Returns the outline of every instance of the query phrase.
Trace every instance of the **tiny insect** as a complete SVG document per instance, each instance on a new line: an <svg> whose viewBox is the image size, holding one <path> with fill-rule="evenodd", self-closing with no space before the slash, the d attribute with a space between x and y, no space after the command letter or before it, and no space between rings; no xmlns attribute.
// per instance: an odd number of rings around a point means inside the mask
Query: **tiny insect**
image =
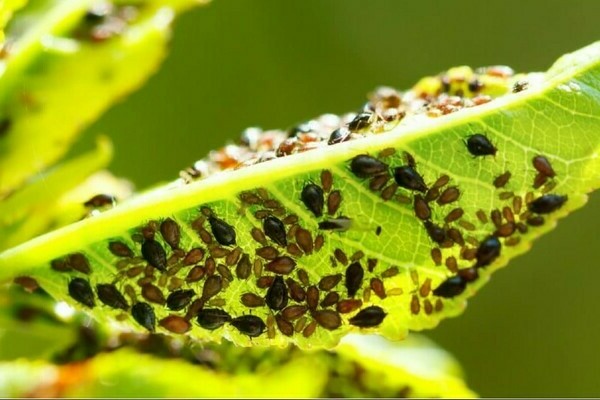
<svg viewBox="0 0 600 400"><path fill-rule="evenodd" d="M132 306L131 313L135 321L139 323L143 327L147 329L148 331L153 332L155 331L156 317L153 308L148 304L143 302L139 302Z"/></svg>
<svg viewBox="0 0 600 400"><path fill-rule="evenodd" d="M287 246L287 241L285 227L281 220L274 216L267 216L263 221L263 229L266 235L273 241L281 246Z"/></svg>
<svg viewBox="0 0 600 400"><path fill-rule="evenodd" d="M474 156L479 156L496 155L497 149L485 135L478 133L472 135L467 138L466 145L469 152Z"/></svg>
<svg viewBox="0 0 600 400"><path fill-rule="evenodd" d="M545 156L539 155L532 158L532 163L535 169L540 173L547 177L552 178L556 176L556 174L549 160Z"/></svg>
<svg viewBox="0 0 600 400"><path fill-rule="evenodd" d="M499 240L494 236L490 236L483 240L480 244L476 254L477 264L476 262L476 267L483 267L488 265L494 261L501 253L501 244Z"/></svg>
<svg viewBox="0 0 600 400"><path fill-rule="evenodd" d="M210 330L214 330L219 328L227 322L231 321L231 317L228 313L221 309L214 308L212 309L204 309L200 311L197 315L197 321L200 326L205 329Z"/></svg>
<svg viewBox="0 0 600 400"><path fill-rule="evenodd" d="M95 306L94 297L91 287L88 281L82 278L74 278L69 282L68 287L68 291L70 296L78 302L88 307L92 308Z"/></svg>
<svg viewBox="0 0 600 400"><path fill-rule="evenodd" d="M345 280L345 285L348 292L348 297L354 297L362 285L362 283L364 276L364 270L359 262L354 262L346 269Z"/></svg>
<svg viewBox="0 0 600 400"><path fill-rule="evenodd" d="M231 320L230 323L242 333L250 337L257 337L261 335L265 330L266 326L262 319L256 316L252 315L244 315Z"/></svg>
<svg viewBox="0 0 600 400"><path fill-rule="evenodd" d="M422 177L413 167L406 165L394 169L394 178L396 182L399 186L410 190L417 191L424 193L427 191L427 187Z"/></svg>
<svg viewBox="0 0 600 400"><path fill-rule="evenodd" d="M546 194L530 202L528 206L529 211L539 214L547 214L555 211L562 207L567 200L568 200L568 196L564 195L552 194Z"/></svg>
<svg viewBox="0 0 600 400"><path fill-rule="evenodd" d="M189 289L187 290L183 290L179 289L170 293L166 300L166 304L168 308L174 311L180 310L186 307L191 301L195 294L194 290Z"/></svg>
<svg viewBox="0 0 600 400"><path fill-rule="evenodd" d="M166 271L167 263L166 254L164 249L160 243L152 239L148 239L143 242L141 250L143 258L152 266L160 271Z"/></svg>
<svg viewBox="0 0 600 400"><path fill-rule="evenodd" d="M308 183L303 189L301 193L301 199L305 206L317 217L321 217L323 212L324 202L324 193L322 188L312 183Z"/></svg>
<svg viewBox="0 0 600 400"><path fill-rule="evenodd" d="M208 220L211 227L212 232L216 239L221 245L226 246L232 245L236 244L236 236L235 229L230 225L221 219L218 218L211 215Z"/></svg>
<svg viewBox="0 0 600 400"><path fill-rule="evenodd" d="M345 127L341 127L333 131L330 136L328 140L328 145L332 145L344 142L350 140L350 136L351 134L350 130Z"/></svg>
<svg viewBox="0 0 600 400"><path fill-rule="evenodd" d="M114 207L116 204L116 198L109 194L97 194L88 200L83 203L84 206L90 208L99 208L111 205Z"/></svg>
<svg viewBox="0 0 600 400"><path fill-rule="evenodd" d="M454 276L447 279L440 284L437 288L433 290L433 294L440 297L447 298L451 298L459 295L465 290L467 282L460 276Z"/></svg>
<svg viewBox="0 0 600 400"><path fill-rule="evenodd" d="M110 284L97 284L96 288L98 296L101 302L108 306L113 308L127 310L129 306L125 298L114 285Z"/></svg>
<svg viewBox="0 0 600 400"><path fill-rule="evenodd" d="M349 324L363 328L375 327L381 324L386 316L387 315L381 307L377 306L370 306L360 311L353 317L349 319Z"/></svg>
<svg viewBox="0 0 600 400"><path fill-rule="evenodd" d="M373 157L368 155L358 155L351 160L350 168L354 175L360 178L367 178L382 174L387 173L388 169L388 165Z"/></svg>
<svg viewBox="0 0 600 400"><path fill-rule="evenodd" d="M340 231L346 231L350 229L352 225L352 220L346 217L340 216L340 217L319 222L318 225L319 229L323 230Z"/></svg>
<svg viewBox="0 0 600 400"><path fill-rule="evenodd" d="M268 290L265 299L266 304L273 310L281 310L287 306L288 300L288 290L286 285L282 277L279 275L275 277L275 278Z"/></svg>

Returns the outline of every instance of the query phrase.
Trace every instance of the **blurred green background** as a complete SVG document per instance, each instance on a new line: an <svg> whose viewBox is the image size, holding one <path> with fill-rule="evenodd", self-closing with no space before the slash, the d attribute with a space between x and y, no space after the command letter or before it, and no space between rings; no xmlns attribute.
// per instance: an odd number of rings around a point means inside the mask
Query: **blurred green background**
<svg viewBox="0 0 600 400"><path fill-rule="evenodd" d="M178 171L216 147L236 138L245 127L284 128L326 112L340 113L355 110L366 100L366 94L380 84L408 89L421 75L434 74L453 65L467 64L473 66L507 64L519 71L546 70L558 56L600 39L600 0L476 1L313 0L305 1L255 0L217 0L188 14L178 21L169 59L145 87L114 108L92 127L75 149L91 146L95 134L108 133L117 147L112 171L132 179L138 188L177 177ZM600 246L596 222L600 216L600 195L594 195L587 207L560 223L557 230L537 242L532 251L512 262L509 268L498 273L471 303L462 317L446 321L428 335L450 351L463 363L469 384L483 396L600 396L600 327L598 287L600 268L597 251Z"/></svg>

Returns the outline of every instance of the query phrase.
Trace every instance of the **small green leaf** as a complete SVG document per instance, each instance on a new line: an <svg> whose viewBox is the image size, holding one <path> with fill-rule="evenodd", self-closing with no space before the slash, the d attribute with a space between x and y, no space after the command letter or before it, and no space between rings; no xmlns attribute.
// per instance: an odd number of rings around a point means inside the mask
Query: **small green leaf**
<svg viewBox="0 0 600 400"><path fill-rule="evenodd" d="M502 78L503 68L491 68L481 76L489 97L473 97L465 90L467 68L451 69L444 78L428 78L404 95L406 117L397 126L382 133L369 132L365 137L215 174L187 185L178 181L137 196L111 210L36 239L0 254L0 279L29 273L54 297L75 303L101 320L117 320L125 326L188 335L204 340L227 338L242 346L264 345L285 346L292 341L303 348L332 347L349 332L377 332L390 339L403 339L409 331L433 328L442 319L460 314L471 297L489 280L490 274L530 248L533 240L552 229L559 218L584 205L588 193L600 184L600 42L561 58L549 72ZM126 304L96 297L99 284L108 285L125 295ZM230 163L228 149L212 154L224 165ZM455 110L459 101L473 105L485 98L486 104ZM437 238L428 222L443 229ZM381 187L372 181L384 177ZM430 199L426 207L418 196Z"/></svg>

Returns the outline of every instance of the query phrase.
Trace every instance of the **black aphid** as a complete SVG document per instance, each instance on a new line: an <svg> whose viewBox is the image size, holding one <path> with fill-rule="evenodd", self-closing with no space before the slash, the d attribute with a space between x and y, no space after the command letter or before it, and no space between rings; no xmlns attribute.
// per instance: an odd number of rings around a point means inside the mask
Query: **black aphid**
<svg viewBox="0 0 600 400"><path fill-rule="evenodd" d="M362 112L357 114L355 118L348 124L348 129L352 132L358 132L369 127L373 122L374 118L374 114L370 112Z"/></svg>
<svg viewBox="0 0 600 400"><path fill-rule="evenodd" d="M250 337L258 337L265 331L266 327L265 323L259 317L252 315L245 315L232 319L230 323L242 333Z"/></svg>
<svg viewBox="0 0 600 400"><path fill-rule="evenodd" d="M166 271L167 264L167 260L165 251L160 243L152 239L148 239L143 242L141 250L143 258L152 266L162 272Z"/></svg>
<svg viewBox="0 0 600 400"><path fill-rule="evenodd" d="M483 267L488 265L494 261L501 253L501 244L498 238L494 236L490 236L483 240L480 244L477 250L476 257L477 260L476 267Z"/></svg>
<svg viewBox="0 0 600 400"><path fill-rule="evenodd" d="M269 288L266 294L265 299L267 306L273 310L280 310L286 307L288 302L288 290L282 276L279 275L275 277L273 282Z"/></svg>
<svg viewBox="0 0 600 400"><path fill-rule="evenodd" d="M379 326L387 315L381 307L375 306L370 306L360 311L353 317L349 319L349 323L352 325L364 328L373 327Z"/></svg>
<svg viewBox="0 0 600 400"><path fill-rule="evenodd" d="M454 276L447 279L443 282L435 289L433 290L433 294L440 297L447 298L451 298L459 295L465 290L467 283L461 276Z"/></svg>
<svg viewBox="0 0 600 400"><path fill-rule="evenodd" d="M212 232L216 239L218 243L224 246L232 245L236 244L236 233L234 228L230 225L224 221L214 216L210 216L208 220L211 227Z"/></svg>
<svg viewBox="0 0 600 400"><path fill-rule="evenodd" d="M397 184L401 187L411 190L416 191L423 192L423 193L427 191L427 187L422 177L413 167L406 165L394 169L394 178Z"/></svg>
<svg viewBox="0 0 600 400"><path fill-rule="evenodd" d="M169 245L172 249L176 249L179 247L180 237L181 236L180 232L180 228L178 224L171 218L167 218L161 223L160 227L160 231L164 239Z"/></svg>
<svg viewBox="0 0 600 400"><path fill-rule="evenodd" d="M475 134L468 137L466 142L467 148L472 155L479 156L496 155L497 149L485 135L481 134Z"/></svg>
<svg viewBox="0 0 600 400"><path fill-rule="evenodd" d="M265 234L276 243L282 246L287 246L287 241L285 227L282 221L276 217L272 216L268 216L263 219L263 229Z"/></svg>
<svg viewBox="0 0 600 400"><path fill-rule="evenodd" d="M186 307L191 301L195 294L194 290L188 289L190 290L177 290L170 293L166 300L166 304L168 308L174 311L180 310Z"/></svg>
<svg viewBox="0 0 600 400"><path fill-rule="evenodd" d="M363 280L364 276L364 270L359 262L355 262L350 264L346 270L345 277L345 285L348 292L348 297L354 297L362 285Z"/></svg>
<svg viewBox="0 0 600 400"><path fill-rule="evenodd" d="M113 284L98 284L96 287L97 294L101 302L108 306L113 308L127 310L129 307L127 300Z"/></svg>
<svg viewBox="0 0 600 400"><path fill-rule="evenodd" d="M84 207L98 208L113 204L116 202L116 198L114 196L107 194L97 194L85 202L84 203Z"/></svg>
<svg viewBox="0 0 600 400"><path fill-rule="evenodd" d="M324 230L342 231L346 231L351 228L352 224L352 220L346 217L339 216L339 218L331 219L324 221L319 222L318 225L319 229Z"/></svg>
<svg viewBox="0 0 600 400"><path fill-rule="evenodd" d="M350 140L350 136L351 134L350 130L345 127L341 127L333 131L330 136L328 140L328 145L332 145L344 142Z"/></svg>
<svg viewBox="0 0 600 400"><path fill-rule="evenodd" d="M319 186L312 183L308 183L303 189L301 193L301 199L305 206L317 217L321 217L323 212L324 202L324 194L323 189Z"/></svg>
<svg viewBox="0 0 600 400"><path fill-rule="evenodd" d="M546 194L531 202L528 206L529 211L539 214L547 214L557 210L562 207L564 203L568 200L568 196L564 195L550 194Z"/></svg>
<svg viewBox="0 0 600 400"><path fill-rule="evenodd" d="M82 278L74 278L69 282L68 287L68 291L71 297L78 302L91 308L95 307L94 296L91 286L88 281Z"/></svg>
<svg viewBox="0 0 600 400"><path fill-rule="evenodd" d="M148 304L144 302L140 302L132 305L131 313L135 321L148 330L148 331L153 332L155 331L156 317L153 308Z"/></svg>
<svg viewBox="0 0 600 400"><path fill-rule="evenodd" d="M210 330L214 330L219 328L227 322L231 321L231 317L228 313L221 309L215 309L204 309L200 311L197 316L197 321L200 326L205 329Z"/></svg>
<svg viewBox="0 0 600 400"><path fill-rule="evenodd" d="M352 159L350 166L351 170L353 174L360 178L367 178L385 173L388 171L388 165L382 162L376 158L368 155L358 155Z"/></svg>
<svg viewBox="0 0 600 400"><path fill-rule="evenodd" d="M441 227L428 220L424 222L424 225L430 238L435 242L437 243L441 243L445 240L446 236L445 230Z"/></svg>

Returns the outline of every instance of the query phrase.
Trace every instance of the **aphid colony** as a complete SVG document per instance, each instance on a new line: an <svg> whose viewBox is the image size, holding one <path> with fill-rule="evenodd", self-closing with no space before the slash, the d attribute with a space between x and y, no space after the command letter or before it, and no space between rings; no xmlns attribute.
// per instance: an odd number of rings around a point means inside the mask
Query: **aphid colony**
<svg viewBox="0 0 600 400"><path fill-rule="evenodd" d="M410 90L403 93L389 87L381 87L371 94L369 100L360 111L340 116L326 114L288 129L263 131L258 128L249 128L243 132L239 141L212 152L205 158L180 172L180 183L188 183L194 180L204 178L223 170L236 169L278 158L386 132L394 127L403 119L423 114L432 117L436 117L489 102L495 98L511 92L526 90L528 84L508 67L496 66L473 71L468 67L453 68L438 76L423 78ZM376 181L373 185L384 185L384 181ZM477 146L476 137L471 145Z"/></svg>
<svg viewBox="0 0 600 400"><path fill-rule="evenodd" d="M548 192L554 188L555 171L547 157L538 154L531 160L536 174L531 187L542 194L527 193L524 197L504 190L513 175L508 170L495 177L491 183L506 206L488 211L479 210L469 217L461 207L455 206L463 193L448 175L441 175L431 183L425 179L414 157L405 151L398 157L396 149L385 149L376 155L360 154L347 161L349 174L365 184L367 190L377 193L383 202L396 202L411 210L431 242L431 258L435 266L445 266L452 274L434 287L430 277L420 281L417 271L409 271L416 290L386 289L386 281L401 273L397 266L384 267L376 258L368 258L361 250L349 255L340 247L332 248L328 241L329 235L342 235L353 226L352 215L346 216L339 213L345 196L335 183L336 176L329 170L322 170L316 180L298 182L297 198L291 200L304 211L304 218L315 218L317 229L308 229L300 216L291 212L267 190L261 188L239 193L240 215L251 215L253 222L247 234L254 242L252 247L238 245L240 234L233 221L219 215L209 206L199 207L196 218L188 225L172 218L151 222L133 231L130 240L109 240L105 247L115 258L117 274L112 282L97 283L94 287L85 276L92 273L93 267L83 252L70 254L51 263L52 270L76 274L68 282L67 291L74 300L89 308L101 304L130 314L139 325L153 332L157 325L173 333L187 333L195 322L200 328L211 331L229 325L248 337L285 335L310 337L318 329L335 330L346 324L362 328L373 328L383 323L388 313L376 300L407 293L410 298L409 305L411 314L440 312L446 299L451 299L463 293L469 283L478 279L480 269L491 265L501 254L503 246L514 246L529 229L544 224L544 215L555 211L565 203L568 197ZM484 132L465 136L464 151L484 162L492 162L498 150ZM323 251L330 252L331 272L314 278L303 258ZM248 282L251 289L239 294L239 303L246 308L241 314L231 307L227 289L236 280ZM182 246L182 232L191 230L195 235L189 249ZM156 306L162 308L169 314L158 321ZM544 187L538 187L539 176L544 176ZM373 233L379 237L382 229L379 225ZM460 247L459 258L451 249ZM443 222L433 218L444 214Z"/></svg>

